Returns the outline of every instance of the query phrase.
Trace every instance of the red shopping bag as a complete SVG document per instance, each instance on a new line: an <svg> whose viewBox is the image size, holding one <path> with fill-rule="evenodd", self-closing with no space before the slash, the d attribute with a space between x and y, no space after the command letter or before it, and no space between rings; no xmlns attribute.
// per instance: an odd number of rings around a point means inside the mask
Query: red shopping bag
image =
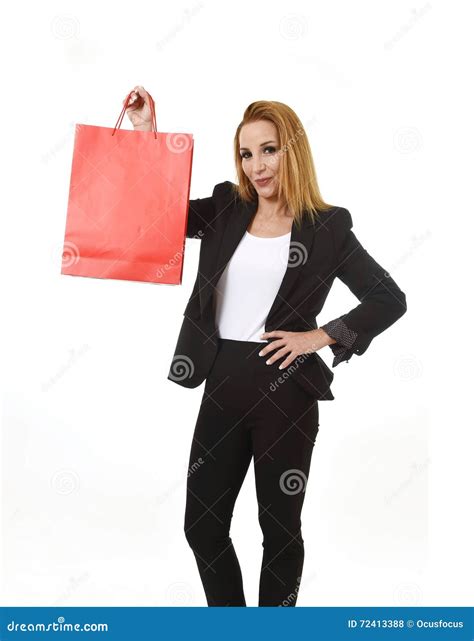
<svg viewBox="0 0 474 641"><path fill-rule="evenodd" d="M114 128L76 124L61 274L67 275L173 284L181 284L192 166L193 146L193 134L157 132L154 102L149 93L153 122L153 132L121 130L120 126L131 96L130 91Z"/></svg>

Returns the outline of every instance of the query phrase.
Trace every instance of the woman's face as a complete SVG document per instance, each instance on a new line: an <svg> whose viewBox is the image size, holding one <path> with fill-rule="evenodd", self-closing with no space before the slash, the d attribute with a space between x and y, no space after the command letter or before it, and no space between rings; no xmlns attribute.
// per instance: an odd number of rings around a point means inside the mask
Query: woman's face
<svg viewBox="0 0 474 641"><path fill-rule="evenodd" d="M278 133L275 125L267 120L260 120L245 125L241 128L239 141L242 169L255 188L259 196L269 198L277 194L279 165L280 161ZM268 179L263 182L258 182L263 179Z"/></svg>

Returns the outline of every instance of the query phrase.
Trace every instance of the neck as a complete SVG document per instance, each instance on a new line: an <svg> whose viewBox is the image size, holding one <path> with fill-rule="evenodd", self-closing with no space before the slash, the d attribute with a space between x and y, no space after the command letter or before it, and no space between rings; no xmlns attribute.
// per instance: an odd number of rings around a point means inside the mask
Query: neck
<svg viewBox="0 0 474 641"><path fill-rule="evenodd" d="M281 200L279 200L275 197L269 198L265 198L260 196L258 200L258 206L257 213L260 218L267 220L290 217L289 209L286 203Z"/></svg>

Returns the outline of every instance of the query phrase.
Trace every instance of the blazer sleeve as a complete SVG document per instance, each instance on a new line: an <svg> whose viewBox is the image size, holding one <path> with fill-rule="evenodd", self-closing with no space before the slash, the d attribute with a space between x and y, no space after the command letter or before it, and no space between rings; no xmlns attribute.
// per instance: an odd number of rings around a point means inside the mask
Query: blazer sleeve
<svg viewBox="0 0 474 641"><path fill-rule="evenodd" d="M379 264L374 259L361 244L352 230L353 224L351 213L346 209L340 207L334 215L335 219L332 226L335 256L335 274L351 291L359 299L359 304L348 312L322 326L325 331L338 342L329 345L335 357L332 366L333 368L345 359L346 363L355 354L362 355L367 349L374 338L393 324L407 311L406 296L386 270Z"/></svg>
<svg viewBox="0 0 474 641"><path fill-rule="evenodd" d="M222 195L230 191L232 184L228 181L215 185L212 196L199 199L189 199L189 206L186 233L186 237L202 239L207 233L211 233L214 229L214 222L220 214L220 204L222 200Z"/></svg>

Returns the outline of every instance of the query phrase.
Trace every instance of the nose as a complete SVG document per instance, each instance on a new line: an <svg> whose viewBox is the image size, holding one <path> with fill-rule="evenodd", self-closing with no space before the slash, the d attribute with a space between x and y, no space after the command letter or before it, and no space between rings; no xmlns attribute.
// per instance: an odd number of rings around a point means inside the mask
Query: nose
<svg viewBox="0 0 474 641"><path fill-rule="evenodd" d="M253 174L258 178L260 174L264 173L266 169L266 167L265 162L260 158L255 158L255 160L253 160L252 169Z"/></svg>

